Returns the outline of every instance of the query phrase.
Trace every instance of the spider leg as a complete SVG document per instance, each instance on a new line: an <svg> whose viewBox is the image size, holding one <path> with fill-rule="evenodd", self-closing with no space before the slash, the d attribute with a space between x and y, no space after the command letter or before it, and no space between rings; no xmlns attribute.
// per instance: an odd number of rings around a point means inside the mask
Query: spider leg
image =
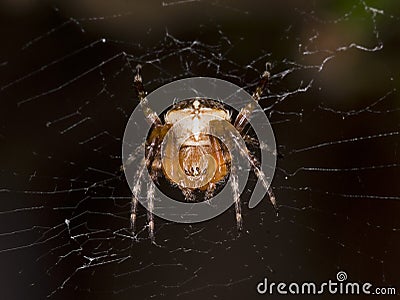
<svg viewBox="0 0 400 300"><path fill-rule="evenodd" d="M147 94L144 88L142 81L141 71L142 67L139 63L136 67L136 74L134 77L134 85L138 94L139 100L140 100L140 104L144 113L145 117L147 121L150 125L157 125L162 124L162 123L158 115L149 107L147 97L146 99L146 94Z"/></svg>
<svg viewBox="0 0 400 300"><path fill-rule="evenodd" d="M266 69L263 74L253 95L252 95L255 100L258 101L260 100L261 96L268 84L269 79L270 77L270 73L269 71L271 67L271 65L270 63L266 63Z"/></svg>
<svg viewBox="0 0 400 300"><path fill-rule="evenodd" d="M135 184L132 190L131 210L130 219L131 229L134 236L137 216L137 211L138 199L140 195L142 182L141 181L142 175L146 167L146 164L144 158L141 163L140 167L137 171L134 178L135 182Z"/></svg>
<svg viewBox="0 0 400 300"><path fill-rule="evenodd" d="M276 149L272 149L268 144L263 141L257 141L259 140L246 134L245 134L243 135L242 135L244 140L246 144L251 145L266 151L272 155L280 159L284 158L284 155L277 150Z"/></svg>
<svg viewBox="0 0 400 300"><path fill-rule="evenodd" d="M242 217L241 208L240 195L238 181L238 177L236 171L236 170L232 165L231 176L230 184L233 194L233 196L235 204L235 210L236 216L237 228L239 231L242 230Z"/></svg>
<svg viewBox="0 0 400 300"><path fill-rule="evenodd" d="M243 157L248 160L255 173L257 177L261 182L265 189L266 189L269 196L270 201L274 208L277 215L279 214L279 209L276 202L276 199L267 179L264 172L260 169L260 164L256 158L252 155L246 147L245 148L241 147L239 143L234 139L236 146L239 150L239 151L242 156Z"/></svg>
<svg viewBox="0 0 400 300"><path fill-rule="evenodd" d="M147 145L148 149L146 157L142 159L136 172L134 179L134 185L132 190L131 211L130 220L132 233L135 234L135 228L137 216L137 212L138 200L140 196L143 174L146 170L146 168L150 168L151 170L150 174L151 180L156 180L158 173L160 170L157 163L158 159L159 151L160 151L158 145L159 140L157 135L152 137L151 142ZM155 188L153 182L147 182L148 195L147 193L148 208L147 219L148 217L149 235L151 241L154 241L154 222L153 213L155 192ZM132 157L136 157L136 155L140 154L144 149L143 145L135 150ZM129 158L125 166L131 165L135 159Z"/></svg>
<svg viewBox="0 0 400 300"><path fill-rule="evenodd" d="M263 92L267 86L270 76L269 70L271 65L267 62L266 68L252 96L254 100L249 103L241 109L234 123L235 127L241 135L245 135L243 131L248 123L252 113L256 107L256 104L260 99ZM254 171L257 177L261 182L267 191L270 200L277 214L279 212L278 208L274 194L264 173L259 167L259 163L255 157L249 152L247 148L242 148L234 138L236 145L237 146L242 156L248 160ZM265 146L263 143L259 146ZM273 154L276 155L276 153Z"/></svg>
<svg viewBox="0 0 400 300"><path fill-rule="evenodd" d="M131 211L130 218L131 230L133 235L135 234L135 230L137 214L137 210L138 198L133 195L132 194L131 205Z"/></svg>
<svg viewBox="0 0 400 300"><path fill-rule="evenodd" d="M266 65L266 69L263 74L252 96L254 100L250 102L240 110L240 111L234 122L234 125L237 130L242 134L244 129L248 123L251 116L257 105L256 104L260 99L262 94L266 87L268 83L270 76L269 70L270 66L269 62Z"/></svg>
<svg viewBox="0 0 400 300"><path fill-rule="evenodd" d="M161 132L163 130L163 125L157 125L155 129L158 127L159 131L157 131L155 135L150 137L150 142L146 145L147 149L146 161L145 165L149 170L150 180L147 184L147 203L148 209L147 214L149 237L152 243L154 241L154 227L155 229L153 210L154 212L155 188L155 183L161 171L162 166L161 161L161 148L160 143L162 140L160 137Z"/></svg>
<svg viewBox="0 0 400 300"><path fill-rule="evenodd" d="M209 183L205 193L205 201L209 201L214 195L215 187L216 189L216 184L214 183Z"/></svg>
<svg viewBox="0 0 400 300"><path fill-rule="evenodd" d="M147 192L148 210L147 214L148 224L149 237L152 243L153 241L154 243L154 217L153 212L154 208L155 188L155 186L153 182L149 182L147 185L148 193Z"/></svg>
<svg viewBox="0 0 400 300"><path fill-rule="evenodd" d="M142 144L141 144L130 154L128 158L124 164L120 166L120 171L123 172L125 168L129 166L138 158L142 155L144 149L144 145Z"/></svg>
<svg viewBox="0 0 400 300"><path fill-rule="evenodd" d="M276 158L281 158L284 156L275 149L271 149L268 144L262 141L260 141L259 146L260 149L265 150L272 155L278 157Z"/></svg>
<svg viewBox="0 0 400 300"><path fill-rule="evenodd" d="M195 199L195 194L194 194L192 189L188 188L180 188L182 193L184 196L185 200L189 202L193 202Z"/></svg>
<svg viewBox="0 0 400 300"><path fill-rule="evenodd" d="M141 165L137 172L135 176L135 184L132 190L131 211L130 220L131 224L131 228L133 235L135 232L135 228L137 216L137 211L138 199L140 195L142 183L141 179L144 171L145 172L147 159L141 162ZM148 222L149 236L152 242L154 242L154 218L153 214L154 206L155 190L155 186L153 182L147 182L147 197L148 207L147 216Z"/></svg>

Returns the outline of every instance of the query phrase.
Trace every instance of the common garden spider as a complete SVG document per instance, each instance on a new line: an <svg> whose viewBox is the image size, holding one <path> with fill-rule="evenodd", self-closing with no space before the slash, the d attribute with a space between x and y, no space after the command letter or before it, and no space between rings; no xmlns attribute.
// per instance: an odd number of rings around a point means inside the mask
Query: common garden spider
<svg viewBox="0 0 400 300"><path fill-rule="evenodd" d="M134 78L134 83L146 121L150 124L151 128L145 143L145 157L141 171L136 174L132 192L131 212L130 217L132 232L134 233L137 214L138 197L140 193L141 177L144 167L148 170L151 178L155 183L161 177L181 191L186 201L195 201L197 192L201 192L205 201L212 198L217 189L218 185L225 183L228 177L232 176L230 183L235 205L237 228L242 230L242 217L239 190L237 184L237 177L231 165L231 156L229 150L219 139L208 133L208 129L213 125L215 120L224 120L231 123L240 135L246 140L245 129L249 123L249 119L256 107L255 103L259 101L267 85L270 76L268 63L252 96L253 100L242 108L232 122L232 111L221 103L213 99L198 97L187 99L174 104L164 115L163 120L149 107L142 81L140 64L136 68L136 74ZM278 209L274 195L255 155L250 152L246 145L242 146L238 144L239 152L249 163L257 177L266 189L271 203L278 213ZM162 157L161 148L168 131L176 124L182 120L186 120L182 129L189 133L187 138L181 145L178 151L173 151L166 147ZM149 235L150 239L154 242L154 184L148 184L147 196L148 210L147 214ZM200 180L208 178L203 185L191 187L190 180ZM203 158L207 156L212 158L214 162L213 168Z"/></svg>

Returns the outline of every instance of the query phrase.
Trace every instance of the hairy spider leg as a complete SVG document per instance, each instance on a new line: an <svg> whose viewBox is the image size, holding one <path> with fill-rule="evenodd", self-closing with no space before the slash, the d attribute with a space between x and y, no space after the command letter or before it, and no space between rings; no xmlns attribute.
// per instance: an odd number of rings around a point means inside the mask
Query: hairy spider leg
<svg viewBox="0 0 400 300"><path fill-rule="evenodd" d="M141 181L142 175L146 167L145 159L143 159L140 164L140 168L137 171L134 178L135 182L135 184L132 190L131 209L130 220L131 228L133 235L135 234L135 230L137 215L137 211L138 199L140 195L142 182Z"/></svg>
<svg viewBox="0 0 400 300"><path fill-rule="evenodd" d="M153 212L154 208L155 190L155 185L153 181L156 181L159 174L161 170L157 163L155 164L159 167L154 167L154 163L157 159L160 153L160 147L156 146L160 143L160 138L159 133L150 137L150 143L146 146L148 150L145 161L145 166L150 172L150 179L147 183L147 202L148 208L147 215L148 229L149 235L151 242L154 242L154 219ZM157 125L158 129L162 130L163 125Z"/></svg>
<svg viewBox="0 0 400 300"><path fill-rule="evenodd" d="M143 174L153 161L158 152L154 147L149 147L149 151L147 157L142 159L140 163L137 171L134 178L134 186L132 190L131 211L130 219L132 234L135 235L135 229L137 214L138 199L140 196ZM152 242L154 242L154 220L153 216L154 200L155 191L153 182L151 181L147 183L147 190L148 212L147 217L149 232L149 236ZM157 178L157 170L150 172L150 178ZM157 137L153 137L151 141L153 143L157 143ZM143 149L143 145L139 148ZM141 152L136 150L135 152ZM130 160L129 163L133 163Z"/></svg>
<svg viewBox="0 0 400 300"><path fill-rule="evenodd" d="M135 184L132 190L131 209L130 221L131 225L132 234L135 235L135 229L137 216L137 212L138 200L140 196L142 181L143 172L145 172L146 167L148 159L143 159L138 170L134 178ZM150 242L154 242L154 218L153 213L154 209L155 187L154 183L151 181L147 183L147 202L148 204L147 219Z"/></svg>
<svg viewBox="0 0 400 300"><path fill-rule="evenodd" d="M255 173L257 177L261 182L265 189L266 189L269 196L269 199L275 210L277 216L279 213L279 209L276 202L276 199L267 178L266 179L265 173L261 170L259 166L260 164L256 158L249 152L247 148L245 148L241 147L237 140L233 139L235 143L235 144L243 158L247 159L249 162Z"/></svg>
<svg viewBox="0 0 400 300"><path fill-rule="evenodd" d="M142 145L137 146L135 150L128 156L128 158L124 164L120 166L120 171L125 171L123 170L134 162L136 161L136 159L140 158L144 151L144 143L140 144Z"/></svg>
<svg viewBox="0 0 400 300"><path fill-rule="evenodd" d="M134 77L134 85L138 94L139 100L140 100L140 104L147 122L151 125L160 125L162 124L161 120L157 114L149 107L148 103L148 99L146 98L146 94L147 94L144 88L142 81L141 71L142 67L139 63L136 67L136 74Z"/></svg>
<svg viewBox="0 0 400 300"><path fill-rule="evenodd" d="M146 167L150 167L157 155L157 149L154 149L154 144L158 142L158 136L152 137L147 158L142 161L142 165L139 169L138 174L135 178L136 182L132 197L131 212L131 223L133 234L135 228L136 214L138 198L140 193L141 181L142 174ZM161 128L163 126L160 118L149 106L142 80L141 71L142 67L139 63L136 67L136 73L134 77L134 85L136 89L145 118L149 125ZM154 219L153 215L155 191L155 187L153 182L147 182L147 194L148 208L147 217L149 233L149 236L152 242L154 242ZM152 171L150 175L152 179L157 179L157 171Z"/></svg>
<svg viewBox="0 0 400 300"><path fill-rule="evenodd" d="M236 129L243 135L243 131L250 119L253 112L256 108L257 107L257 103L260 99L262 94L267 86L270 76L269 70L270 66L269 62L266 65L266 69L263 74L252 96L252 98L255 100L250 102L241 109L233 124Z"/></svg>
<svg viewBox="0 0 400 300"><path fill-rule="evenodd" d="M154 243L154 217L153 213L154 207L155 191L155 187L154 183L151 181L147 183L147 194L148 210L147 215L148 223L148 227L149 237L152 243L153 241Z"/></svg>
<svg viewBox="0 0 400 300"><path fill-rule="evenodd" d="M216 188L216 184L214 183L209 183L206 190L204 198L205 198L205 201L207 201L211 200L214 195L214 192Z"/></svg>
<svg viewBox="0 0 400 300"><path fill-rule="evenodd" d="M252 96L254 100L249 103L241 109L234 123L235 127L243 137L244 134L243 130L249 122L250 117L257 105L256 104L260 99L262 94L266 88L268 84L270 76L270 64L266 62L266 69L263 74ZM259 167L259 163L255 157L246 149L242 149L236 141L236 146L239 148L241 155L247 159L250 163L257 177L261 182L266 189L269 196L270 201L275 209L277 216L279 212L275 197L266 177L263 171Z"/></svg>
<svg viewBox="0 0 400 300"><path fill-rule="evenodd" d="M242 229L242 217L241 208L240 195L238 181L237 171L235 166L231 166L231 177L230 184L233 194L234 201L235 205L235 210L236 216L237 228L240 232Z"/></svg>

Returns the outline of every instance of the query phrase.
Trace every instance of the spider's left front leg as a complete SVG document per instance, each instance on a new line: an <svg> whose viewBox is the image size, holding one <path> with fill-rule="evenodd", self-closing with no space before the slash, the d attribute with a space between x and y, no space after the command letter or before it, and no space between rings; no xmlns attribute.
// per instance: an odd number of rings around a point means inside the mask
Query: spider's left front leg
<svg viewBox="0 0 400 300"><path fill-rule="evenodd" d="M252 96L254 101L251 101L239 111L239 113L234 122L234 126L239 132L242 136L244 130L250 119L253 112L257 108L257 103L260 99L269 82L270 75L269 71L270 65L268 62L266 65L266 69L263 74Z"/></svg>

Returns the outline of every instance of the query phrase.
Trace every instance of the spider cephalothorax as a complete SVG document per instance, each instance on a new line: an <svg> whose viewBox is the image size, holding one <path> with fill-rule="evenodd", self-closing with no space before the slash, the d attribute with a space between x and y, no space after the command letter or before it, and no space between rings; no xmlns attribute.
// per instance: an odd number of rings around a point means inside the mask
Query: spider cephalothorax
<svg viewBox="0 0 400 300"><path fill-rule="evenodd" d="M229 108L216 100L198 97L181 101L173 105L161 118L149 107L143 86L140 72L142 67L138 66L135 78L135 84L139 97L142 109L151 128L146 140L144 167L148 169L151 179L156 183L161 176L171 185L177 187L182 193L186 201L194 201L199 192L203 197L203 201L211 198L217 190L217 186L226 182L228 177L232 175L231 186L235 205L237 226L240 230L242 226L242 218L240 204L240 195L235 182L237 176L231 166L232 158L227 146L213 134L213 130L226 130L217 124L229 122L229 126L240 136L244 137L248 121L268 81L269 72L265 71L253 95L254 100L243 107L238 113L235 119L231 120L232 114ZM272 204L277 210L275 198L264 174L259 167L259 163L253 154L248 149L245 144L233 146L238 148L240 154L249 162L255 173L267 190ZM154 240L154 224L153 215L154 187L150 184L148 194L148 217L150 238ZM131 220L132 229L134 230L140 183L140 171L135 179L138 182L133 189Z"/></svg>

